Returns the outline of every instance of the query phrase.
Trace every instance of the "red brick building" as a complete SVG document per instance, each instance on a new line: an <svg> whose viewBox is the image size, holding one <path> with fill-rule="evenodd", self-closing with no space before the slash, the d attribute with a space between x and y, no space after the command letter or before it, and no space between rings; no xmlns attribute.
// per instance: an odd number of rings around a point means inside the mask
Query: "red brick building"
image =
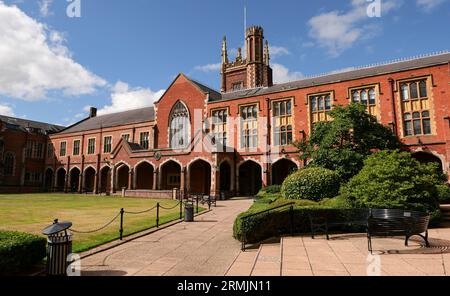
<svg viewBox="0 0 450 296"><path fill-rule="evenodd" d="M62 126L53 125L44 123L21 119L4 116L0 116L0 193L31 192L38 192L42 191L44 178L43 173L45 168L46 150L49 134L62 130Z"/></svg>
<svg viewBox="0 0 450 296"><path fill-rule="evenodd" d="M388 126L401 138L405 145L419 160L438 162L444 171L448 173L450 161L450 54L444 53L349 70L277 85L273 84L269 47L264 41L263 30L259 26L247 29L246 46L247 57L243 57L240 49L236 60L229 61L225 38L222 47L221 92L216 91L180 73L154 107L101 116L96 116L96 110L92 108L90 117L60 132L49 136L49 150L55 154L47 154L45 174L45 188L78 192L115 192L126 186L130 193L139 194L153 190L168 190L179 188L184 191L216 194L221 191L230 194L250 195L255 193L263 186L281 183L291 170L303 165L298 159L298 153L291 143L308 136L314 123L328 119L328 113L335 105L346 105L353 101L365 104L369 112L378 118L379 122Z"/></svg>

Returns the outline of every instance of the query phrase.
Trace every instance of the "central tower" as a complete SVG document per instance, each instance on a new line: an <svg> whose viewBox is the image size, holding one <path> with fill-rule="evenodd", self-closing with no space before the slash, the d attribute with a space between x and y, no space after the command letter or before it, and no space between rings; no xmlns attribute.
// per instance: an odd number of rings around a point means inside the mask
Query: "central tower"
<svg viewBox="0 0 450 296"><path fill-rule="evenodd" d="M241 48L239 48L237 53L236 60L231 62L228 60L227 42L225 37L222 44L222 59L221 74L222 78L221 89L223 93L245 89L250 89L260 87L269 87L273 85L272 70L270 67L270 59L269 46L267 40L264 44L264 39L263 28L258 26L252 26L246 30L245 46L246 48L246 58L243 60Z"/></svg>

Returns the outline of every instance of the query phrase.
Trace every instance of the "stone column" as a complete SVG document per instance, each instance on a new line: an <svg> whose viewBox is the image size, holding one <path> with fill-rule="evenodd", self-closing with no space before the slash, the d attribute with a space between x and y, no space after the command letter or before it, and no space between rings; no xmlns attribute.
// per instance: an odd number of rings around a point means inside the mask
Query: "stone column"
<svg viewBox="0 0 450 296"><path fill-rule="evenodd" d="M77 190L79 194L81 194L83 190L83 184L84 174L81 172L79 176L78 190Z"/></svg>
<svg viewBox="0 0 450 296"><path fill-rule="evenodd" d="M215 165L211 167L211 195L215 196L219 196L220 194L220 168L217 166Z"/></svg>
<svg viewBox="0 0 450 296"><path fill-rule="evenodd" d="M98 194L98 173L97 170L94 176L94 186L93 191L95 192L93 192L95 195Z"/></svg>
<svg viewBox="0 0 450 296"><path fill-rule="evenodd" d="M129 172L128 185L128 190L133 190L133 177L134 173L132 167Z"/></svg>
<svg viewBox="0 0 450 296"><path fill-rule="evenodd" d="M152 188L153 190L157 190L158 178L158 170L156 170L158 169L154 170L153 175L153 183Z"/></svg>
<svg viewBox="0 0 450 296"><path fill-rule="evenodd" d="M115 187L116 183L115 181L116 177L116 169L114 165L113 166L112 164L110 173L111 175L111 193L116 193L116 185Z"/></svg>
<svg viewBox="0 0 450 296"><path fill-rule="evenodd" d="M184 167L181 168L181 172L180 175L181 173L180 180L181 178L180 185L180 192L182 197L184 197L185 189L185 182L186 168Z"/></svg>

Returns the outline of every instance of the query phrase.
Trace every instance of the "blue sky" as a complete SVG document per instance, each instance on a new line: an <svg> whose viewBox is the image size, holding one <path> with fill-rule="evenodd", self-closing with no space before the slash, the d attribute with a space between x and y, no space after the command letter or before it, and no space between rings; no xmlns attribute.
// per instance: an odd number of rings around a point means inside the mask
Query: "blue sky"
<svg viewBox="0 0 450 296"><path fill-rule="evenodd" d="M275 1L255 0L231 0L227 1L199 0L81 0L81 18L69 18L66 13L69 2L62 0L0 0L0 114L10 115L65 125L73 123L84 117L88 106L97 106L102 114L149 105L160 96L178 73L182 72L217 89L221 88L219 70L221 39L226 35L231 53L244 44L243 6L245 1L248 11L248 25L262 25L271 46L273 66L277 83L300 79L304 76L438 51L450 49L450 0L381 0L381 18L368 18L366 11L369 4L366 0L316 1L282 0Z"/></svg>

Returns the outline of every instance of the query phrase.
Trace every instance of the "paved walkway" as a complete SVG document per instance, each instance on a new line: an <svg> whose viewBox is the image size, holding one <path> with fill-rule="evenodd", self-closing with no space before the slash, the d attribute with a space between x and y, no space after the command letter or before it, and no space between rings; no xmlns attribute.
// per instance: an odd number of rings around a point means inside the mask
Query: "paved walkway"
<svg viewBox="0 0 450 296"><path fill-rule="evenodd" d="M224 275L240 253L240 243L232 238L232 226L235 219L238 214L247 210L252 204L253 200L232 200L228 201L218 202L217 207L210 212L196 218L196 223L183 223L175 225L109 250L86 258L82 260L82 274L86 276L113 275L136 275L140 276L177 275Z"/></svg>
<svg viewBox="0 0 450 296"><path fill-rule="evenodd" d="M240 252L240 243L232 238L232 226L236 216L251 206L252 200L221 201L213 211L197 217L195 223L181 223L161 230L82 260L82 274L86 276L108 275L167 276L194 276L198 275L221 276L225 275L234 276L294 276L326 276L330 275L355 276L368 276L368 265L376 259L368 257L366 234L355 234L333 235L329 242L321 236L313 240L308 236L287 237L267 242L245 252ZM380 254L380 275L450 275L450 228L430 229L430 238L431 248L424 248L419 240L411 239L409 247L405 247L402 238L377 238L373 239L374 254Z"/></svg>
<svg viewBox="0 0 450 296"><path fill-rule="evenodd" d="M431 229L430 234L431 248L424 248L421 240L411 239L409 248L404 246L404 238L373 238L374 255L381 255L377 257L368 257L366 234L353 234L335 235L328 241L323 237L317 237L314 241L310 236L284 237L279 241L263 243L259 248L249 250L240 254L227 273L227 275L233 276L351 276L383 275L388 276L422 276L426 275L437 276L450 275L450 229ZM376 260L379 260L379 268L376 267Z"/></svg>

